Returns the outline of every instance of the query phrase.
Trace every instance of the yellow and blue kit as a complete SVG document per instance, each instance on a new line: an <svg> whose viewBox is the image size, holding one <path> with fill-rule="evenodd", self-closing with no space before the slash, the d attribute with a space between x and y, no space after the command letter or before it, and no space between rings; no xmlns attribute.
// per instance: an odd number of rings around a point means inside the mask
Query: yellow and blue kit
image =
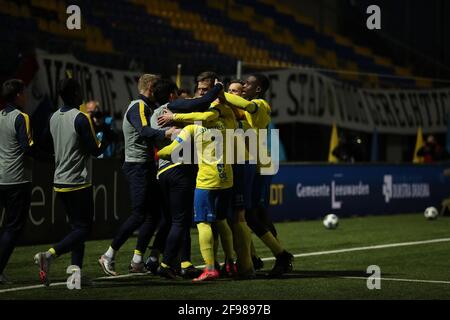
<svg viewBox="0 0 450 320"><path fill-rule="evenodd" d="M261 188L258 177L259 163L259 158L257 154L246 153L246 163L242 165L237 165L233 166L235 177L235 183L233 193L233 205L235 209L246 209L247 211L256 206L256 202L259 202L259 197L255 193ZM245 130L254 130L259 143L259 129L267 129L271 119L271 109L268 103L262 99L256 99L249 101L236 95L225 93L225 98L229 104L237 108L237 113L241 115L244 119L239 121L239 127ZM256 165L249 162L250 159L256 159L258 160ZM258 147L255 151L258 153Z"/></svg>
<svg viewBox="0 0 450 320"><path fill-rule="evenodd" d="M218 232L216 235L221 237L222 246L224 250L226 259L232 259L234 253L233 246L233 239L232 232L228 224L226 219L228 215L234 213L231 209L231 201L232 195L231 190L224 191L196 189L195 194L194 209L196 220L209 222L216 221L216 227ZM174 119L176 122L191 123L197 121L201 121L205 127L214 127L218 119L223 123L226 129L233 130L237 129L237 123L235 115L232 109L225 104L214 101L206 112L196 112L185 114L174 114ZM209 239L208 234L209 227L204 225L198 225L200 237L202 240ZM211 257L205 252L204 248L210 246L204 242L200 244L206 262ZM214 239L214 252L217 253L217 246L218 242ZM213 208L217 208L217 217Z"/></svg>
<svg viewBox="0 0 450 320"><path fill-rule="evenodd" d="M244 111L245 120L248 122L249 126L257 131L257 134L260 129L267 129L271 120L271 109L268 103L263 99L254 99L250 101L236 95L225 93L225 98L227 102L231 105Z"/></svg>
<svg viewBox="0 0 450 320"><path fill-rule="evenodd" d="M261 237L271 230L270 225L267 221L271 220L267 217L260 217L256 215L256 209L261 206L267 204L269 195L268 191L271 179L260 174L259 171L261 165L258 158L257 165L247 164L243 166L234 166L235 176L234 199L234 207L238 209L243 207L246 211L246 219L249 226L257 236ZM268 103L263 99L254 99L250 101L238 96L225 93L225 97L228 103L239 109L242 112L245 119L241 121L243 127L255 129L258 139L260 134L259 130L264 129L268 129L271 119L271 109Z"/></svg>
<svg viewBox="0 0 450 320"><path fill-rule="evenodd" d="M165 265L174 267L180 261L182 268L186 268L190 265L191 255L191 245L190 228L193 218L193 208L195 184L197 172L197 166L193 164L187 164L175 163L159 158L158 179L162 193L163 214L164 218L155 237L152 247L160 252L164 252L161 262ZM169 102L169 97L167 97L167 103L159 106L154 112L151 118L151 126L155 129L162 129L157 123L157 118L164 113L165 107L173 112L199 112L207 110L212 102L217 99L218 95L223 89L222 84L217 84L202 97L191 99L179 99ZM159 150L171 143L168 139L157 144Z"/></svg>
<svg viewBox="0 0 450 320"><path fill-rule="evenodd" d="M222 121L216 121L214 127L207 128L203 126L195 125L189 125L184 128L173 142L158 152L158 156L164 159L169 159L177 146L193 139L196 149L199 168L196 181L196 188L194 198L194 220L197 222L211 222L215 221L217 217L225 218L228 211L230 200L230 189L233 185L233 175L231 165L225 162L226 156L225 150L223 147L221 157L215 153L215 147L221 147L216 140L211 139L212 135L212 130L216 129L223 136L223 143L222 147L226 145L225 136L225 127Z"/></svg>

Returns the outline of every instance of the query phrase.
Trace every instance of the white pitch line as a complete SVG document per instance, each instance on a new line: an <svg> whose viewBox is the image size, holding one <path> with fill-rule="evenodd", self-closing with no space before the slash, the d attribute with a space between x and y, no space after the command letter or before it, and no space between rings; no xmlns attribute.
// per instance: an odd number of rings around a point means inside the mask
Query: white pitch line
<svg viewBox="0 0 450 320"><path fill-rule="evenodd" d="M123 274L125 275L111 276L106 276L95 278L94 281L99 280L112 280L116 279L133 277L151 275L149 274ZM33 289L46 288L46 286L42 284L40 285L36 285L21 287L5 289L4 290L0 290L0 293L9 292L20 291L29 290ZM66 282L57 282L53 283L50 283L50 287L61 286L66 285Z"/></svg>
<svg viewBox="0 0 450 320"><path fill-rule="evenodd" d="M429 244L445 242L450 242L450 238L443 238L439 239L409 242L397 243L381 245L377 245L361 247L349 248L345 249L341 249L326 251L314 252L299 254L295 254L294 257L305 257L323 255L352 252L357 251L375 250L379 249L399 247L412 246L425 244ZM267 258L261 259L265 261L272 260L276 259L272 257L271 258Z"/></svg>
<svg viewBox="0 0 450 320"><path fill-rule="evenodd" d="M42 288L46 288L46 286L42 284L40 285L35 285L23 287L12 288L8 289L0 290L0 293L9 292L19 291L35 289ZM50 286L51 287L66 285L66 282L59 282L55 283L51 283Z"/></svg>
<svg viewBox="0 0 450 320"><path fill-rule="evenodd" d="M445 242L450 242L450 238L443 238L439 239L436 239L420 241L397 243L381 245L377 245L334 250L305 253L299 254L295 254L294 257L305 257L323 255L352 252L357 251L361 251L381 249L399 247L412 246L426 244L431 244ZM1 290L0 289L0 293L28 290L42 288L46 287L43 285L34 285L32 286L20 287ZM108 276L96 278L94 280L111 280L121 278L133 277L138 276L144 276L146 275L128 274L111 277ZM61 286L66 284L66 282L51 283L50 286ZM275 257L262 258L263 261L268 261L275 260ZM442 283L440 282L435 282L430 279L430 283ZM359 278L357 277L341 277L344 278ZM416 280L419 281L427 281L425 280ZM201 268L205 265L197 267ZM360 279L366 279L365 277ZM399 281L402 279L396 279Z"/></svg>
<svg viewBox="0 0 450 320"><path fill-rule="evenodd" d="M93 279L96 280L110 280L122 278L136 277L141 276L145 276L152 275L149 273L144 274L128 273L130 274L126 274L115 276L105 276Z"/></svg>
<svg viewBox="0 0 450 320"><path fill-rule="evenodd" d="M450 284L450 281L430 280L411 279L391 278L371 278L371 280L393 281L398 282L408 282L423 283L442 284ZM363 280L367 281L368 277L339 277L343 279L348 279Z"/></svg>

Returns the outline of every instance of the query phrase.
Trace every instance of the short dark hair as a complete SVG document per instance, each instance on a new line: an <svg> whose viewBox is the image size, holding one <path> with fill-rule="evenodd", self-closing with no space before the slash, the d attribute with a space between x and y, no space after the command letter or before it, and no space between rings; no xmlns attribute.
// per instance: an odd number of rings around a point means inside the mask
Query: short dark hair
<svg viewBox="0 0 450 320"><path fill-rule="evenodd" d="M229 85L237 83L243 85L246 83L242 80L240 79L232 79L229 83Z"/></svg>
<svg viewBox="0 0 450 320"><path fill-rule="evenodd" d="M79 82L72 78L62 79L58 84L58 93L60 97L61 97L65 104L70 104L74 102L75 102L76 95L76 91L81 89Z"/></svg>
<svg viewBox="0 0 450 320"><path fill-rule="evenodd" d="M261 91L260 95L264 95L266 93L270 86L270 81L267 76L264 75L259 73L249 75L255 77L259 86L261 87Z"/></svg>
<svg viewBox="0 0 450 320"><path fill-rule="evenodd" d="M4 82L2 88L2 96L5 101L5 102L9 103L14 102L15 99L18 94L24 92L25 88L25 84L22 80L18 79L11 79Z"/></svg>
<svg viewBox="0 0 450 320"><path fill-rule="evenodd" d="M178 88L176 84L172 81L168 79L159 79L154 83L153 88L153 95L155 99L155 100L159 105L163 105L169 102L169 100L170 94L174 93L178 91Z"/></svg>
<svg viewBox="0 0 450 320"><path fill-rule="evenodd" d="M196 77L196 81L199 82L206 81L210 80L210 81L214 82L214 80L219 78L217 73L210 71L206 71L201 73Z"/></svg>
<svg viewBox="0 0 450 320"><path fill-rule="evenodd" d="M191 93L188 89L180 88L178 90L178 95L186 94L190 96L191 94Z"/></svg>

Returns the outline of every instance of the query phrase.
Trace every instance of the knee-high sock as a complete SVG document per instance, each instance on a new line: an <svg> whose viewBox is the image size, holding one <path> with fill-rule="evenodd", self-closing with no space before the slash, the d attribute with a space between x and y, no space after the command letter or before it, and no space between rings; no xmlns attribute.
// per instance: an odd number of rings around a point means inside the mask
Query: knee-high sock
<svg viewBox="0 0 450 320"><path fill-rule="evenodd" d="M233 245L233 237L231 229L228 224L227 220L225 219L223 220L217 220L216 223L218 232L220 236L220 238L222 245L223 250L225 254L225 258L228 259L233 259L234 254Z"/></svg>
<svg viewBox="0 0 450 320"><path fill-rule="evenodd" d="M240 215L240 218L237 223L234 223L233 228L234 233L233 234L234 247L237 255L238 266L239 272L243 273L248 272L253 270L253 264L251 258L250 246L251 240L251 231L242 215Z"/></svg>
<svg viewBox="0 0 450 320"><path fill-rule="evenodd" d="M263 241L263 242L272 252L274 256L276 256L284 251L279 241L275 238L273 234L269 231L259 238Z"/></svg>
<svg viewBox="0 0 450 320"><path fill-rule="evenodd" d="M197 227L199 234L199 244L201 253L206 265L208 269L213 270L214 268L214 258L213 245L214 247L213 240L214 242L213 235L211 225L208 223L197 223Z"/></svg>

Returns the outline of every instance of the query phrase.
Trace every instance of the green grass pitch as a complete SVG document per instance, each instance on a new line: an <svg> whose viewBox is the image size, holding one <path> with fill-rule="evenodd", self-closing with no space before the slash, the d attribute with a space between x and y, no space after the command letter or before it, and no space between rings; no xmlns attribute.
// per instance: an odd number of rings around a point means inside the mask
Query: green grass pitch
<svg viewBox="0 0 450 320"><path fill-rule="evenodd" d="M450 299L450 240L432 243L316 255L306 255L295 259L294 271L281 279L266 279L262 271L256 280L242 281L223 279L214 282L194 284L187 280L172 281L153 276L137 276L114 279L96 279L103 275L96 261L109 245L109 240L87 242L84 273L93 280L93 285L79 290L69 290L63 285L45 288L41 287L23 290L23 287L39 285L37 268L33 263L33 253L48 249L48 246L19 247L15 251L5 273L15 284L0 286L0 299L178 299L182 300L201 299L255 300L260 299ZM450 217L441 217L434 221L428 221L420 214L400 215L341 219L337 230L326 230L319 221L309 221L282 223L276 225L281 242L292 254L303 254L360 247L450 238ZM124 245L117 258L117 269L122 274L126 274L135 241L134 237ZM51 281L57 283L66 281L65 269L69 264L70 255L58 259L51 267ZM368 265L378 265L381 269L381 290L369 290L366 285L367 269ZM193 229L192 240L193 263L202 264L197 243L197 234ZM254 238L258 253L262 257L271 257L270 253L259 240ZM272 267L273 261L265 261L265 272ZM4 291L12 288L20 289L16 291ZM399 279L402 281L382 280L386 279Z"/></svg>

